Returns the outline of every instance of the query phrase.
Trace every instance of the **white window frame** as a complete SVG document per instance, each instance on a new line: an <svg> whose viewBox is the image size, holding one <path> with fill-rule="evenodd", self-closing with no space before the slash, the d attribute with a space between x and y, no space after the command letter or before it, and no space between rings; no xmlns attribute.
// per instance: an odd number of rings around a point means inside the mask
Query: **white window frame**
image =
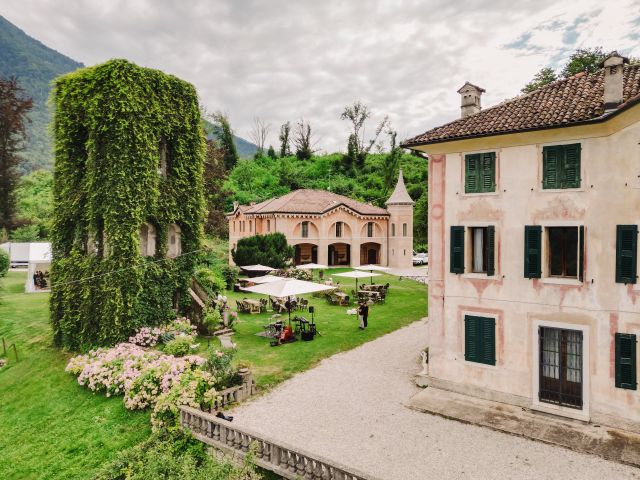
<svg viewBox="0 0 640 480"><path fill-rule="evenodd" d="M562 277L553 277L549 275L549 248L548 227L577 227L579 236L579 227L584 226L584 221L580 220L561 220L557 221L544 221L539 224L542 228L541 255L541 282L547 284L582 286L586 280L580 281L579 276L580 266L578 262L578 273L576 278ZM580 245L580 240L578 236L578 255L580 255L579 249ZM585 252L588 244L585 240ZM585 238L588 230L585 227Z"/></svg>

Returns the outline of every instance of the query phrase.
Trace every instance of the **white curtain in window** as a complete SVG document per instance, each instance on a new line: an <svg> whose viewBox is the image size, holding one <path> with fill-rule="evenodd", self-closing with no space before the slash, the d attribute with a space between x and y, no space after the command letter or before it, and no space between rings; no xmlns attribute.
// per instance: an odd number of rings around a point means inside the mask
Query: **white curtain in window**
<svg viewBox="0 0 640 480"><path fill-rule="evenodd" d="M567 334L567 380L571 382L581 383L582 381L581 369L582 351L582 340L580 332L574 331L569 331Z"/></svg>
<svg viewBox="0 0 640 480"><path fill-rule="evenodd" d="M484 237L483 233L483 229L479 228L475 228L473 231L473 272L483 272L483 254L484 248L483 241Z"/></svg>
<svg viewBox="0 0 640 480"><path fill-rule="evenodd" d="M559 359L560 341L560 331L556 329L545 329L543 340L543 375L548 378L559 379L559 373L560 357Z"/></svg>

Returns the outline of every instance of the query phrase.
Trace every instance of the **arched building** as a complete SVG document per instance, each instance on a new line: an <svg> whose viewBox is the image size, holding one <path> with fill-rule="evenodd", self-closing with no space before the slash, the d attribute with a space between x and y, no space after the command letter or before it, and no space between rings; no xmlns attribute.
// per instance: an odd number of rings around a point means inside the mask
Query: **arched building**
<svg viewBox="0 0 640 480"><path fill-rule="evenodd" d="M231 251L240 239L258 234L283 233L287 238L289 244L295 247L295 264L318 263L333 266L357 266L365 264L376 264L398 268L412 266L413 234L413 201L407 192L401 170L395 189L386 203L387 208L381 208L324 190L302 189L293 191L283 196L252 205L235 205L233 212L227 215L229 223L229 260L232 264Z"/></svg>

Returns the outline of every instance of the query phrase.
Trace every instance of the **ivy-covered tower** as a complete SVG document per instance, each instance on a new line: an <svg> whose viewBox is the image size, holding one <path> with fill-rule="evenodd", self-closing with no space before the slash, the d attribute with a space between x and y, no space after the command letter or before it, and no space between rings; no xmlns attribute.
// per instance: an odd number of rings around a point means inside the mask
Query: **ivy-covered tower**
<svg viewBox="0 0 640 480"><path fill-rule="evenodd" d="M54 338L57 345L75 349L111 344L123 340L138 326L160 324L175 315L174 309L187 304L187 291L197 251L200 247L204 210L202 175L205 147L196 89L190 84L160 71L139 67L125 60L113 60L100 65L84 69L57 78L53 94L55 147L52 287L50 306Z"/></svg>

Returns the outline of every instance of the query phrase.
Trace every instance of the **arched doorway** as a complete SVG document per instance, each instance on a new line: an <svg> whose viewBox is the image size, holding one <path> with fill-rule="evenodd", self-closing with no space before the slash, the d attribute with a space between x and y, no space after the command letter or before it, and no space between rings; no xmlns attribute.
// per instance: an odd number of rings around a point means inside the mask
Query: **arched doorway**
<svg viewBox="0 0 640 480"><path fill-rule="evenodd" d="M380 255L381 250L381 246L379 243L369 242L361 245L360 254L360 265L369 264L380 264L381 260Z"/></svg>
<svg viewBox="0 0 640 480"><path fill-rule="evenodd" d="M318 257L317 245L304 243L295 245L295 254L294 261L296 266L305 264L310 263L317 263Z"/></svg>
<svg viewBox="0 0 640 480"><path fill-rule="evenodd" d="M350 245L345 243L333 243L328 246L328 266L349 266L351 262L350 255Z"/></svg>

